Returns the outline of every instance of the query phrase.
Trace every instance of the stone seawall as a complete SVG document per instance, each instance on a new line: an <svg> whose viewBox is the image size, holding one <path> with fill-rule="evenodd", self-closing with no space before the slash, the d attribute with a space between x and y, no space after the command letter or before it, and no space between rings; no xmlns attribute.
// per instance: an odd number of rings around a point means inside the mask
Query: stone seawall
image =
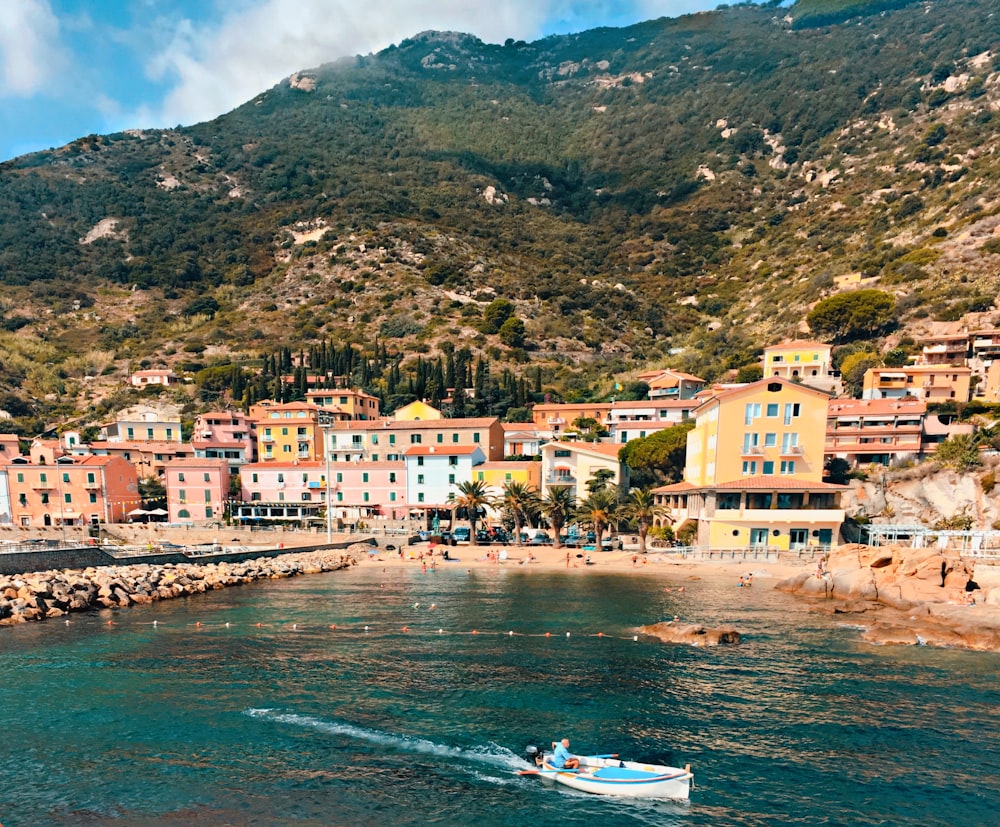
<svg viewBox="0 0 1000 827"><path fill-rule="evenodd" d="M160 600L196 594L265 579L277 579L306 574L336 571L356 564L357 547L350 549L324 549L234 562L142 564L53 570L0 577L0 626L58 617L74 612L148 604Z"/></svg>

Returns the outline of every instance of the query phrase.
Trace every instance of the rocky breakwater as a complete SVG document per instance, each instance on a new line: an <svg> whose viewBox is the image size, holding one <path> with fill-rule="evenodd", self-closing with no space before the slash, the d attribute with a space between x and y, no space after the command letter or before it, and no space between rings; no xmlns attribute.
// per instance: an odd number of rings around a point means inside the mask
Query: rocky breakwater
<svg viewBox="0 0 1000 827"><path fill-rule="evenodd" d="M161 600L197 594L265 579L276 579L339 570L353 565L356 561L351 548L346 551L339 549L288 554L233 563L190 563L157 565L143 564L96 568L55 570L0 577L0 626L64 616L69 613L109 608L114 609L146 604Z"/></svg>
<svg viewBox="0 0 1000 827"><path fill-rule="evenodd" d="M856 617L863 628L862 637L871 643L945 646L986 651L1000 651L1000 567L987 562L961 558L954 553L929 548L875 547L847 545L832 551L816 569L800 573L777 584L777 589L822 601L818 605L833 614Z"/></svg>
<svg viewBox="0 0 1000 827"><path fill-rule="evenodd" d="M741 640L740 633L733 629L725 628L708 628L699 624L682 623L675 621L665 621L639 627L638 631L642 634L657 638L665 643L685 644L695 646L710 646L739 644Z"/></svg>

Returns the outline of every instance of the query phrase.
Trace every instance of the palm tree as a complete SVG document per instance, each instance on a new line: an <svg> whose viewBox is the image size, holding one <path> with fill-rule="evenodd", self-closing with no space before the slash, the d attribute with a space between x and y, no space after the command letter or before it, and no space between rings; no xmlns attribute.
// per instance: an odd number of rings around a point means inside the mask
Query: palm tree
<svg viewBox="0 0 1000 827"><path fill-rule="evenodd" d="M558 549L561 545L561 532L567 521L576 511L576 496L568 486L562 485L549 486L541 503L541 511L546 517L554 533L554 547Z"/></svg>
<svg viewBox="0 0 1000 827"><path fill-rule="evenodd" d="M628 521L636 525L639 537L639 553L646 554L646 538L649 530L657 518L671 518L671 512L668 507L657 504L655 496L650 489L633 489L621 510Z"/></svg>
<svg viewBox="0 0 1000 827"><path fill-rule="evenodd" d="M619 506L616 487L607 487L592 492L578 504L577 516L582 522L592 525L595 533L595 550L601 550L602 537L606 528L614 519Z"/></svg>
<svg viewBox="0 0 1000 827"><path fill-rule="evenodd" d="M504 485L502 496L497 500L497 505L506 509L512 515L515 525L515 544L521 546L521 531L529 516L537 513L539 509L539 500L537 492L532 485L517 481L510 481Z"/></svg>
<svg viewBox="0 0 1000 827"><path fill-rule="evenodd" d="M489 504L490 500L486 483L480 480L460 482L457 486L459 493L455 501L456 506L467 510L470 523L470 545L477 545L476 528L479 509Z"/></svg>

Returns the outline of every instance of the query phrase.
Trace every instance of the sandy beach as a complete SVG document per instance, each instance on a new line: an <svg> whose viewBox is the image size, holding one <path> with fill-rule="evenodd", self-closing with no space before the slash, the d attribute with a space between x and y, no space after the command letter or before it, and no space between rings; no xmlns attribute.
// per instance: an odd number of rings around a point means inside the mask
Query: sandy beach
<svg viewBox="0 0 1000 827"><path fill-rule="evenodd" d="M755 580L777 582L816 565L811 560L763 559L717 559L685 558L674 552L650 549L644 555L629 547L621 551L589 552L574 548L555 548L551 546L526 546L464 545L430 548L427 543L419 543L390 551L380 549L377 554L365 554L360 562L362 566L403 567L463 567L467 569L512 568L551 572L562 571L575 576L602 572L654 574L677 579L706 576L730 576L734 579L752 574ZM445 550L451 559L446 561L443 556Z"/></svg>

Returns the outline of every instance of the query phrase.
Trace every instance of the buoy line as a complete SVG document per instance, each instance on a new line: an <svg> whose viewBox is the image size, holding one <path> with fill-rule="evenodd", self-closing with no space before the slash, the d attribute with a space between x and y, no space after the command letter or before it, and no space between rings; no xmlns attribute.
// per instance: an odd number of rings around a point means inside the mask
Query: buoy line
<svg viewBox="0 0 1000 827"><path fill-rule="evenodd" d="M569 641L575 637L630 641L637 642L639 635L616 635L603 632L580 631L550 632L524 632L512 630L484 630L480 629L460 630L437 628L415 628L411 625L389 626L362 624L347 625L335 623L324 625L311 626L296 622L255 622L244 624L227 621L209 622L198 620L188 621L177 624L156 620L146 622L124 623L114 620L108 620L105 626L120 628L127 626L148 626L154 629L191 629L198 631L251 629L256 630L283 631L290 633L321 632L337 633L345 636L354 635L369 636L374 635L385 636L395 634L409 635L526 638L549 639L563 637Z"/></svg>

